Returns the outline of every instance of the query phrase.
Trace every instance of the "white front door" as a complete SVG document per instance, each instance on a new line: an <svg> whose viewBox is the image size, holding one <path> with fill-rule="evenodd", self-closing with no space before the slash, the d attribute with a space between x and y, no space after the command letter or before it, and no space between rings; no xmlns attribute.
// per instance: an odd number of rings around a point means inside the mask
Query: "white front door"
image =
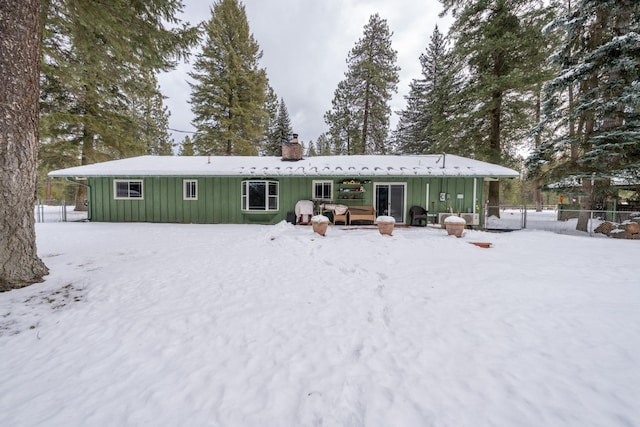
<svg viewBox="0 0 640 427"><path fill-rule="evenodd" d="M376 210L376 215L381 216L379 215L392 216L396 221L396 223L403 224L405 223L406 202L406 183L375 183L374 185L375 191L375 198L374 202Z"/></svg>

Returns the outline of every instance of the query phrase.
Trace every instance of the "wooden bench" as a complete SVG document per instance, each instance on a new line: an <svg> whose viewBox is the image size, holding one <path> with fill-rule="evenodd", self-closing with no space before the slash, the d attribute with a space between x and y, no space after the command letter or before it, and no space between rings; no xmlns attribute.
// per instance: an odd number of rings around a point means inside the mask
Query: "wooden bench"
<svg viewBox="0 0 640 427"><path fill-rule="evenodd" d="M373 223L375 222L375 214L376 212L374 206L350 206L348 211L349 215L349 222L352 223L355 221L367 221Z"/></svg>

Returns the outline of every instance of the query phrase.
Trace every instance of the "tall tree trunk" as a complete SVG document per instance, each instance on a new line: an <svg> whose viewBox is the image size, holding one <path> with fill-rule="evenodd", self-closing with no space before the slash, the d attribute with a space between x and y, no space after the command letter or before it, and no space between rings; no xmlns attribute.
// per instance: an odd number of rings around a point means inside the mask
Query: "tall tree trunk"
<svg viewBox="0 0 640 427"><path fill-rule="evenodd" d="M82 143L81 165L87 165L95 162L95 152L93 143L94 137L93 133L87 130L86 125L83 131ZM88 210L87 205L88 199L87 188L79 184L76 189L75 211L83 212Z"/></svg>
<svg viewBox="0 0 640 427"><path fill-rule="evenodd" d="M576 227L576 230L580 231L587 232L590 218L590 212L592 208L592 193L594 187L590 179L584 178L582 180L582 192L588 195L580 197L580 210Z"/></svg>
<svg viewBox="0 0 640 427"><path fill-rule="evenodd" d="M577 161L579 156L578 149L579 148L577 143L575 143L576 127L575 118L573 114L569 114L569 135L572 142L570 152L570 157L572 161ZM573 113L574 109L574 89L571 84L568 89L568 107L570 112ZM571 0L568 0L568 10L569 14L572 11ZM579 125L582 126L582 123Z"/></svg>
<svg viewBox="0 0 640 427"><path fill-rule="evenodd" d="M535 205L536 212L541 212L543 204L542 189L542 180L539 175L534 178L533 186ZM535 109L536 119L536 123L540 123L541 117L541 88L539 84L536 89L536 105ZM535 146L538 147L541 145L541 137L540 132L537 132L535 136Z"/></svg>
<svg viewBox="0 0 640 427"><path fill-rule="evenodd" d="M576 128L575 119L571 113L569 119L569 135L571 140L574 141L576 133ZM578 152L578 148L579 148L577 143L574 142L571 145L570 153L570 157L572 161L577 161L579 155ZM569 86L568 95L569 111L574 111L574 98L573 87Z"/></svg>
<svg viewBox="0 0 640 427"><path fill-rule="evenodd" d="M34 210L36 195L39 114L40 0L0 0L0 88L0 174L0 291L18 288L41 281L49 271L37 255L35 236L35 223Z"/></svg>
<svg viewBox="0 0 640 427"><path fill-rule="evenodd" d="M491 126L489 140L490 157L492 162L498 164L500 163L501 151L500 137L501 129L501 122L502 92L494 92L492 96L492 106L490 120ZM500 184L498 180L489 182L488 201L488 215L491 216L500 217Z"/></svg>
<svg viewBox="0 0 640 427"><path fill-rule="evenodd" d="M594 191L594 182L588 178L582 178L582 190L586 195L581 198L580 207L580 211L576 228L577 231L587 232L590 218L590 210L594 209L595 196ZM601 44L602 36L604 15L603 6L599 5L596 14L596 19L591 26L590 31L590 38L588 42L592 51ZM581 120L584 116L584 133L582 136L583 143L585 147L589 147L591 143L591 139L596 128L596 118L593 111L588 111L582 115ZM598 87L598 76L594 74L586 83L588 91L593 90Z"/></svg>
<svg viewBox="0 0 640 427"><path fill-rule="evenodd" d="M365 91L365 101L363 122L362 135L362 150L360 154L367 154L367 138L369 137L368 132L369 121L370 111L369 86L369 82L367 80Z"/></svg>
<svg viewBox="0 0 640 427"><path fill-rule="evenodd" d="M576 227L577 231L587 232L590 217L590 213L589 211L593 209L593 192L594 186L592 180L589 178L582 178L581 186L583 195L580 198L580 210ZM584 131L582 131L582 125L578 130L578 134L581 140L585 141L584 144L588 144L594 130L594 120L593 113L586 113L581 115L580 121L583 123ZM596 83L592 80L592 85Z"/></svg>

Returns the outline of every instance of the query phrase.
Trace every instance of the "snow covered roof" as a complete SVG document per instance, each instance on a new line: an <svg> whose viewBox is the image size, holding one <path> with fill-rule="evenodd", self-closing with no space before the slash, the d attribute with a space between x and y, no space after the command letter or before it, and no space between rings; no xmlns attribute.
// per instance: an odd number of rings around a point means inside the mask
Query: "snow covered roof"
<svg viewBox="0 0 640 427"><path fill-rule="evenodd" d="M551 190L560 190L581 189L582 185L581 181L577 178L565 178L565 179L546 185L544 188ZM610 180L610 185L613 187L631 187L640 186L640 180L635 177L611 177Z"/></svg>
<svg viewBox="0 0 640 427"><path fill-rule="evenodd" d="M311 157L296 161L284 161L277 157L221 156L142 156L53 171L47 174L51 177L108 177L181 176L251 176L263 177L286 176L430 176L507 177L519 177L518 171L497 165L454 155L368 155Z"/></svg>

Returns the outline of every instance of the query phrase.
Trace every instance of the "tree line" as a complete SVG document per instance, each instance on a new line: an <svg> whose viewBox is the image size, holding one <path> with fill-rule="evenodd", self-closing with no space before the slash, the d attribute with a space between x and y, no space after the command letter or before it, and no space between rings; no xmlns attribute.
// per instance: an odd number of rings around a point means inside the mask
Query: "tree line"
<svg viewBox="0 0 640 427"><path fill-rule="evenodd" d="M372 15L346 59L347 71L335 90L329 111L323 117L328 131L306 143L307 155L393 154L453 153L529 171L538 188L551 177L575 175L568 164L578 165L577 158L592 142L591 131L579 130L580 125L601 129L584 115L594 114L573 102L605 81L627 77L624 88L603 88L595 102L617 105L617 120L626 127L624 135L633 135L633 122L637 108L637 64L638 2L627 0L588 1L494 0L441 0L442 14L455 18L445 35L436 27L418 59L422 76L412 80L395 128L390 128L391 111L389 103L399 84L399 69L389 26L379 14ZM142 154L221 155L280 155L280 146L291 138L292 126L285 101L271 88L266 70L260 66L262 52L250 29L244 6L240 0L218 0L210 7L210 19L192 28L174 18L182 6L179 2L154 0L155 8L129 20L112 18L130 5L130 0L120 0L105 8L94 7L93 1L43 0L43 43L41 161L45 169L68 166ZM194 46L201 45L193 65L190 102L196 132L177 145L168 134L168 113L155 74L172 66L179 57L187 57ZM579 68L593 60L592 53L617 39L617 46L602 52L602 67L593 71L595 78L573 72L569 81L566 77L570 66ZM144 43L135 28L145 27L148 41L155 40L150 53L143 45L132 51L130 43ZM489 184L489 205L499 206L499 182ZM637 140L617 134L625 153L637 147ZM563 161L561 147L573 152L574 163ZM557 140L564 131L585 139L582 144L573 137ZM590 164L596 165L599 151L589 151ZM160 21L174 24L171 30L158 26ZM618 63L607 62L611 55L621 55ZM625 156L609 153L626 165ZM616 120L606 120L608 127L616 128ZM541 193L536 191L537 203L541 204Z"/></svg>
<svg viewBox="0 0 640 427"><path fill-rule="evenodd" d="M544 182L566 179L582 187L584 208L591 208L609 195L611 179L638 179L640 167L640 3L635 0L440 0L444 14L455 19L445 35L436 27L420 56L421 76L410 82L405 108L398 112L398 126L390 130L390 99L397 91L399 68L387 21L374 13L346 58L347 70L335 89L330 110L323 115L328 131L308 143L308 155L433 153L448 152L526 170L538 190ZM34 253L32 226L24 226L22 215L32 210L38 168L41 182L48 170L144 154L179 154L276 155L293 131L285 101L270 86L266 70L259 65L262 53L249 28L244 5L238 0L215 0L208 21L192 26L177 19L184 6L180 0L22 0L0 0L2 98L0 102L0 180L2 187L0 232L5 242L17 238L22 250L0 252L0 287L36 280L45 269ZM196 46L202 47L194 60L190 101L196 132L177 145L169 135L167 110L157 80L158 73L172 69L180 61L190 56ZM499 206L499 182L489 183L489 205ZM15 253L22 253L22 267L16 270ZM583 217L577 226L587 229Z"/></svg>
<svg viewBox="0 0 640 427"><path fill-rule="evenodd" d="M542 206L542 184L563 180L579 188L581 209L585 211L606 206L606 199L614 194L611 184L620 179L640 185L640 2L629 0L576 0L556 1L518 0L441 0L444 15L449 14L455 19L445 36L436 26L424 52L419 57L421 77L410 81L405 108L398 112L398 125L387 133L388 95L397 81L393 52L389 53L389 33L385 23L373 17L365 31L365 36L349 54L347 72L335 91L332 109L324 116L330 131L317 141L324 151L332 154L405 153L423 154L448 152L520 169L533 184L537 206ZM491 181L488 186L489 215L499 215L500 181ZM577 225L578 230L587 231L588 213L582 212ZM378 50L375 56L367 55L366 43L374 44ZM369 123L374 123L381 136L369 132ZM370 35L372 28L377 28L377 38Z"/></svg>

